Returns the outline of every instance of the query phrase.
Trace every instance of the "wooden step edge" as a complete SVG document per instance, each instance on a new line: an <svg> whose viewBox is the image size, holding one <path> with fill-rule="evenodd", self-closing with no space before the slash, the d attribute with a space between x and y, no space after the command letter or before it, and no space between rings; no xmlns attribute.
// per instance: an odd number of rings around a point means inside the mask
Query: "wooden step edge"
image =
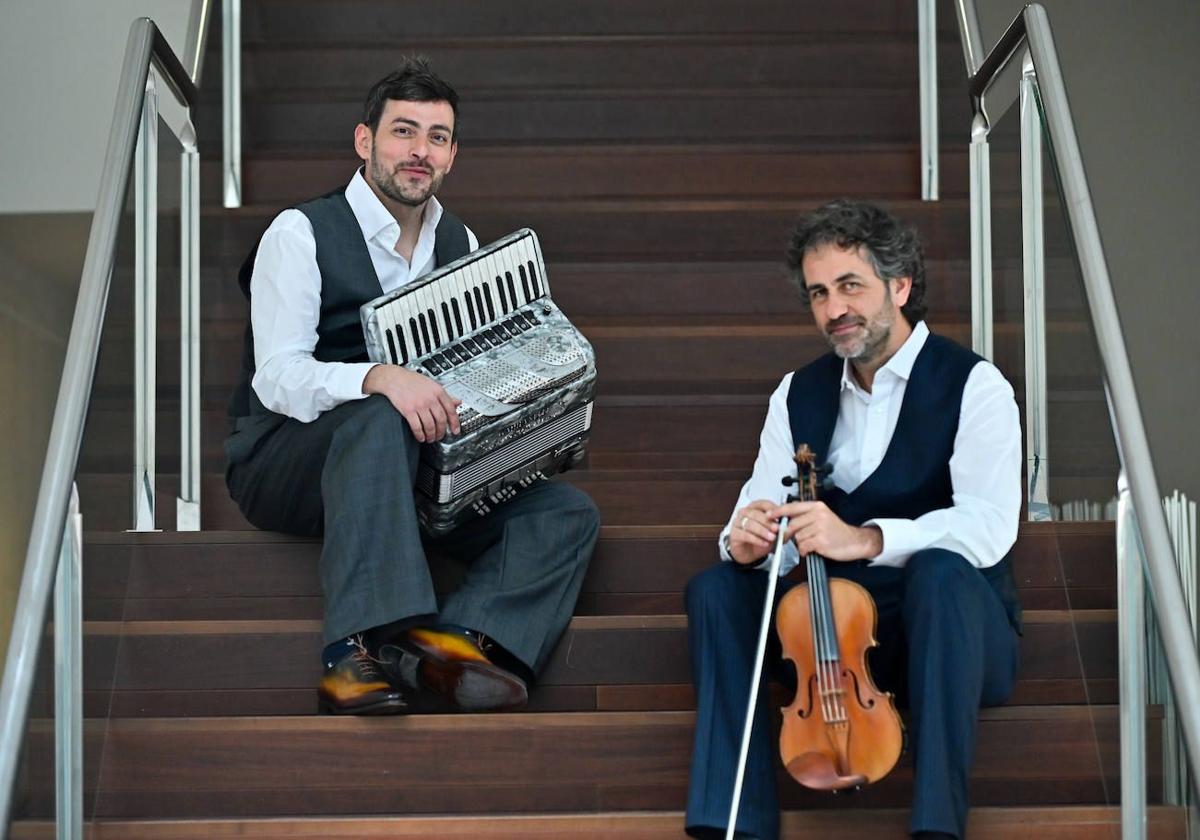
<svg viewBox="0 0 1200 840"><path fill-rule="evenodd" d="M559 84L478 85L471 89L471 105L485 104L489 101L515 99L536 102L565 98L580 100L613 99L633 100L660 97L694 98L701 101L720 96L738 100L763 99L772 101L799 100L841 101L865 97L893 97L899 94L918 96L918 81L914 74L913 78L899 79L895 85L869 85L855 84L831 86L822 84L807 88L801 83L731 87L698 85L657 87L620 84L613 86L590 85L583 81ZM245 87L242 100L249 104L325 104L360 103L363 95L361 86L302 85L286 88ZM944 84L937 93L940 100L957 102L963 93Z"/></svg>
<svg viewBox="0 0 1200 840"><path fill-rule="evenodd" d="M559 213L616 212L650 213L655 212L685 212L742 213L754 211L772 211L795 215L822 203L816 198L788 198L772 199L754 198L666 199L643 197L580 200L572 197L526 199L515 202L510 198L476 198L472 203L477 214L491 210L504 213L513 219L524 213L545 210ZM964 213L969 209L968 200L960 198L947 198L939 201L934 211L917 199L889 200L886 205L899 215L925 217L934 213L939 215ZM246 204L234 209L211 206L202 207L202 217L241 218L272 218L280 212L279 203ZM993 207L1016 210L1020 208L1019 198L993 201Z"/></svg>
<svg viewBox="0 0 1200 840"><path fill-rule="evenodd" d="M149 545L230 544L318 544L321 540L258 530L210 530L188 532L168 531L140 533L136 532L84 531L84 545L118 545L141 546ZM725 522L681 525L601 525L600 541L659 539L664 540L715 540ZM1115 523L1111 521L1055 522L1020 522L1018 539L1081 536L1115 537Z"/></svg>
<svg viewBox="0 0 1200 840"><path fill-rule="evenodd" d="M297 715L216 717L142 717L91 719L85 721L85 727L107 728L114 733L169 735L254 732L263 733L345 733L396 727L423 732L445 732L453 730L487 731L547 731L584 728L597 730L694 726L695 712L690 710L629 711L516 712L508 713L366 717ZM980 722L1021 721L1060 721L1065 723L1116 722L1120 711L1116 704L1074 705L1057 704L1008 706L980 709ZM1162 707L1154 706L1146 709L1147 720L1161 720ZM31 720L32 729L52 729L53 720Z"/></svg>
<svg viewBox="0 0 1200 840"><path fill-rule="evenodd" d="M753 159L756 155L819 156L843 157L888 154L920 154L914 142L888 141L854 141L847 143L834 143L817 139L801 142L784 142L773 139L734 144L722 141L711 142L702 140L683 142L675 139L660 143L643 140L625 143L603 138L584 145L553 140L542 143L535 140L521 141L471 141L470 158L497 156L512 157L515 145L544 156L567 155L652 157L682 155L737 155L739 159ZM243 156L243 169L262 163L345 162L352 167L354 161L353 155L339 149L283 149L275 155L256 150ZM961 149L943 149L941 154L965 157L968 152L965 146Z"/></svg>
<svg viewBox="0 0 1200 840"><path fill-rule="evenodd" d="M255 635L320 633L322 621L311 619L276 619L262 620L246 619L242 620L117 621L96 620L83 622L83 633L88 636L156 636ZM581 632L611 630L682 630L687 628L687 616L682 614L654 614L650 615L595 615L573 616L568 630ZM1084 610L1024 610L1025 624L1079 624L1116 623L1117 609L1088 609Z"/></svg>
<svg viewBox="0 0 1200 840"><path fill-rule="evenodd" d="M590 46L607 47L692 45L703 46L777 46L889 45L912 47L914 33L903 30L884 30L866 31L834 29L769 32L765 31L691 32L631 32L492 35L429 35L404 39L405 49L415 53L427 53L442 50L478 48L496 50L499 41L505 50L545 47ZM310 53L343 50L386 50L394 54L395 41L329 40L296 39L288 37L266 39L251 37L242 39L243 47L257 54L301 50ZM959 40L952 30L940 30L937 41L948 46L957 46Z"/></svg>
<svg viewBox="0 0 1200 840"><path fill-rule="evenodd" d="M644 839L680 837L684 816L682 812L640 812L621 812L529 815L266 818L260 819L105 821L86 825L86 840L189 840L234 837L256 840L290 840L294 838L383 838L476 837L509 840L526 837L612 838ZM981 807L970 810L968 831L973 840L1016 840L1030 837L1033 829L1041 840L1077 840L1082 837L1118 837L1121 815L1117 806L1049 806L1041 807ZM835 836L849 840L876 840L880 837L901 836L907 825L907 809L838 809L828 810L784 811L781 825L788 838L820 840ZM1154 805L1147 808L1152 838L1183 838L1186 833L1186 809L1174 806ZM12 840L39 840L56 836L53 823L29 821L14 824Z"/></svg>

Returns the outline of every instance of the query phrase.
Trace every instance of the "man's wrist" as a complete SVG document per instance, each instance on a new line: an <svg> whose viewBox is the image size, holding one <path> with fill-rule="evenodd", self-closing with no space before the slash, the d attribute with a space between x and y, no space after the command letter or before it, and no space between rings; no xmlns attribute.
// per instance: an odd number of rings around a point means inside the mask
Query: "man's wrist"
<svg viewBox="0 0 1200 840"><path fill-rule="evenodd" d="M859 529L862 534L864 543L864 548L863 559L874 559L883 553L884 543L882 531L877 525L870 525Z"/></svg>

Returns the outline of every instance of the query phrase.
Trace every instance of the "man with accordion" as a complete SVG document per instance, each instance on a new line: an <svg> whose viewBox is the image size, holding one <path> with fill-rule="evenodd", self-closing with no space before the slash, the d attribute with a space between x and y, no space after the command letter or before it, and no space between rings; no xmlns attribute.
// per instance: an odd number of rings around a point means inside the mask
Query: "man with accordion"
<svg viewBox="0 0 1200 840"><path fill-rule="evenodd" d="M598 532L598 513L587 495L565 483L529 481L502 504L476 505L474 518L423 539L415 489L422 448L460 434L460 402L432 377L409 366L370 362L359 308L477 250L476 236L433 197L457 155L458 94L421 59L409 59L370 90L353 142L363 164L345 188L279 213L243 266L239 279L251 302L242 375L230 407L235 429L226 442L228 489L249 521L261 528L324 538L319 568L325 595L323 674L318 691L320 711L337 715L515 709L526 701L528 684L546 661L569 621ZM463 583L438 603L425 548L466 561Z"/></svg>

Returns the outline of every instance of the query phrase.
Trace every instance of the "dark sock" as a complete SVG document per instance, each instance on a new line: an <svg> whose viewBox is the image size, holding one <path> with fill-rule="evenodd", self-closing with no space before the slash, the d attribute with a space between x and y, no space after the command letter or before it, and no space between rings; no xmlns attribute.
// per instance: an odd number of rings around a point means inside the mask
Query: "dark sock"
<svg viewBox="0 0 1200 840"><path fill-rule="evenodd" d="M361 638L364 645L372 654L385 644L412 627L420 625L428 625L437 617L432 615L416 615L375 627L331 643L325 646L322 653L322 661L326 668L333 667L336 663L356 649L355 639Z"/></svg>
<svg viewBox="0 0 1200 840"><path fill-rule="evenodd" d="M920 831L912 835L913 840L957 840L956 836L952 834L940 832Z"/></svg>

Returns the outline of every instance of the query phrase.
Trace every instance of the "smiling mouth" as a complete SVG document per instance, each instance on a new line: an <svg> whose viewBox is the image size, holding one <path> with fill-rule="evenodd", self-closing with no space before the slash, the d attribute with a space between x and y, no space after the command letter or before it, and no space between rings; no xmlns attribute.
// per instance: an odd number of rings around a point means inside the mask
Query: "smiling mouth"
<svg viewBox="0 0 1200 840"><path fill-rule="evenodd" d="M832 336L839 336L847 334L863 325L856 323L843 324L827 329L827 333Z"/></svg>

